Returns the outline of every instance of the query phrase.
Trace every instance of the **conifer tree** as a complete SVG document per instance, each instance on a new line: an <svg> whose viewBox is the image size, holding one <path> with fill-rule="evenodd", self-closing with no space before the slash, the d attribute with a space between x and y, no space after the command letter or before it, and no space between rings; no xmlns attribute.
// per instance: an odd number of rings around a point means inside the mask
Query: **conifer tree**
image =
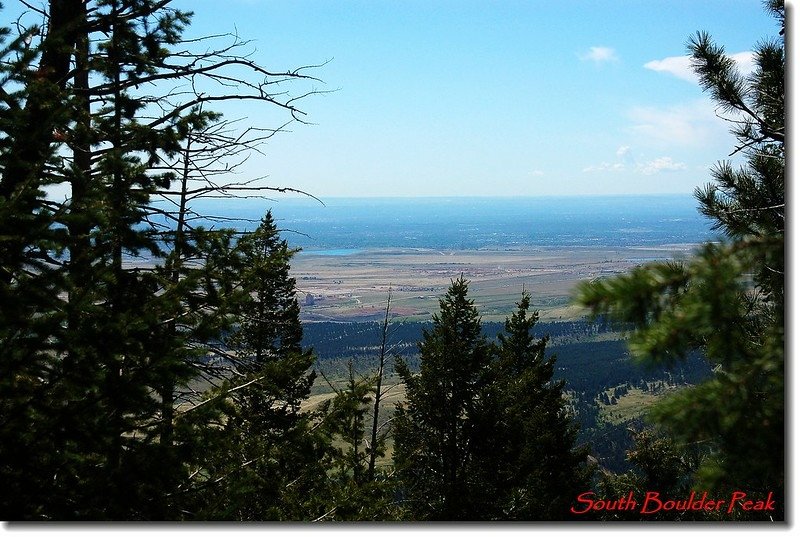
<svg viewBox="0 0 800 537"><path fill-rule="evenodd" d="M394 459L408 512L415 520L475 520L482 516L474 501L483 485L477 477L475 465L476 446L483 440L478 434L480 404L478 399L484 387L491 358L491 346L482 333L480 319L473 301L468 298L468 282L462 277L453 281L444 298L440 299L440 312L434 315L431 330L425 330L420 346L420 373L414 376L405 363L399 360L395 368L406 385L407 402L397 407L394 431L395 444Z"/></svg>
<svg viewBox="0 0 800 537"><path fill-rule="evenodd" d="M391 300L390 290L380 334L380 344L376 371L357 378L351 361L348 365L348 376L346 386L340 388L323 376L335 393L335 397L324 404L321 413L321 425L331 444L330 481L328 489L331 507L321 519L327 520L394 520L400 516L401 510L397 508L392 495L394 483L390 473L378 469L378 457L384 456L390 421L384 423L380 422L381 403L388 389L383 385L389 348L389 327ZM367 420L370 409L373 414Z"/></svg>
<svg viewBox="0 0 800 537"><path fill-rule="evenodd" d="M289 275L290 259L295 253L281 237L269 211L255 231L240 238L235 249L240 269L240 297L232 312L236 324L226 339L233 367L233 378L221 392L229 401L224 430L225 443L219 453L210 453L207 479L214 484L203 509L203 517L231 520L304 520L316 518L325 504L318 492L325 482L326 443L312 429L312 416L300 409L301 405L308 396L315 377L311 370L314 360L312 351L302 349L302 329L295 292L295 280Z"/></svg>
<svg viewBox="0 0 800 537"><path fill-rule="evenodd" d="M57 312L62 284L60 274L50 261L56 237L52 229L53 211L37 203L44 181L8 181L3 178L0 182L0 317L0 482L5 483L0 492L0 517L4 520L42 516L42 497L49 493L58 495L60 491L44 479L45 475L53 476L63 461L57 454L42 456L54 447L47 431L55 427L55 417L45 412L53 369L56 361L52 337L64 319ZM42 103L55 101L60 91L52 79L33 77L38 52L27 44L38 34L38 28L26 28L16 36L7 28L1 28L0 34L0 173L4 177L11 169L18 173L33 159L40 164L53 157L53 149L48 143L26 155L14 154L12 148L26 146L17 139L37 131L38 124L28 122L35 113L25 101L36 100L52 114L50 124L64 125L64 115ZM39 133L46 139L51 133L45 128Z"/></svg>
<svg viewBox="0 0 800 537"><path fill-rule="evenodd" d="M391 516L389 505L390 494L382 475L369 475L369 450L367 415L374 386L371 377L356 377L351 361L348 368L348 376L344 388L337 388L331 383L335 396L324 405L321 414L322 426L330 446L329 479L326 488L330 507L320 520L388 520Z"/></svg>
<svg viewBox="0 0 800 537"><path fill-rule="evenodd" d="M158 248L137 225L141 221L137 205L147 199L149 189L166 179L158 174L146 174L146 155L171 150L169 131L144 131L136 117L144 105L131 97L127 89L164 59L165 45L174 44L184 18L179 14L165 12L162 26L148 27L146 21L158 8L145 3L100 2L90 18L86 2L53 1L47 13L47 29L38 46L32 45L39 75L22 72L18 120L37 121L35 130L21 123L10 123L1 181L4 208L0 234L13 238L3 261L4 283L17 292L23 279L35 280L44 288L50 280L53 299L37 308L31 316L50 319L49 332L19 331L49 357L34 363L47 373L38 375L40 413L31 421L32 434L49 442L49 453L37 453L35 458L54 461L54 472L16 459L10 463L29 476L23 487L32 493L12 497L14 517L119 518L160 515L159 472L140 470L152 463L147 420L152 413L151 376L159 366L150 364L152 354L144 347L157 340L158 320L151 305L156 282L148 273L123 269L122 256L147 251L156 256ZM30 255L31 235L8 227L15 220L43 221L52 239L37 255L47 269L37 270ZM69 186L70 198L67 202L51 202L44 197L43 187L58 184ZM100 23L106 34L90 41ZM4 341L14 354L20 350L13 340ZM48 484L43 490L35 491L40 477ZM132 474L154 478L133 481Z"/></svg>
<svg viewBox="0 0 800 537"><path fill-rule="evenodd" d="M693 475L703 457L702 446L696 446L691 449L679 444L676 440L653 427L636 432L629 430L633 437L633 446L626 454L626 458L634 468L620 475L604 471L597 483L597 493L599 497L614 498L627 497L631 492L638 501L649 493L657 493L662 501L679 498L689 498L692 491ZM642 513L644 505L640 503L639 509L611 512L587 513L581 518L598 518L602 520L676 521L687 520L722 520L726 513L720 512L666 510ZM648 509L652 509L655 504L651 504Z"/></svg>
<svg viewBox="0 0 800 537"><path fill-rule="evenodd" d="M307 78L301 71L272 73L238 53L243 43L237 39L221 47L181 36L191 17L163 0L52 0L35 16L46 21L42 27L19 24L20 34L5 47L0 93L0 241L0 301L18 306L0 313L0 421L2 428L0 509L3 519L103 519L174 518L180 511L173 490L187 473L188 446L173 443L170 404L173 387L187 383L195 371L186 365L186 334L172 328L175 318L187 319L179 304L201 305L191 295L202 286L213 295L224 278L206 271L226 265L210 263L201 279L177 286L159 270L166 254L162 234L152 227L153 194L169 189L175 174L163 164L180 151L186 135L181 119L204 103L244 99L282 108L295 120L302 115L284 87L273 93L272 85ZM225 238L207 241L208 258L228 256ZM67 192L67 200L48 199L45 189L56 186ZM206 339L223 324L205 323ZM232 76L240 81L234 94L228 89ZM173 92L175 86L205 90Z"/></svg>
<svg viewBox="0 0 800 537"><path fill-rule="evenodd" d="M505 323L505 333L500 333L496 360L492 363L491 380L482 399L486 408L482 414L485 418L482 435L486 440L478 457L485 461L476 468L481 471L487 498L485 510L487 518L503 520L556 520L569 518L569 508L576 495L588 487L589 469L586 464L587 450L574 448L577 428L567 411L563 391L564 381L553 381L555 357L545 358L548 337L536 339L531 332L538 319L538 312L529 313L530 295L524 292L516 311Z"/></svg>
<svg viewBox="0 0 800 537"><path fill-rule="evenodd" d="M197 200L213 198L261 198L266 191L294 191L294 189L266 185L257 178L238 179L241 165L266 141L282 130L251 127L236 129L237 121L226 120L220 113L205 111L201 104L175 122L181 149L170 158L166 155L155 169L175 175L176 179L167 187L153 192L159 200L144 208L147 220L166 253L163 265L156 268L160 284L159 294L163 317L169 319L165 325L161 361L173 365L162 369L162 383L158 389L161 405L159 445L165 461L173 459L175 454L196 452L204 449L194 438L207 442L204 434L198 434L198 413L193 413L181 427L175 421L182 417L176 409L177 405L198 403L199 395L191 385L200 381L217 386L228 377L227 350L221 341L221 334L230 331L233 318L231 309L241 294L238 277L244 268L238 266L234 244L235 230L227 228L231 219L198 212L196 205ZM219 405L206 405L203 412L210 421L214 411L221 412ZM183 489L191 484L185 480L177 486ZM194 460L194 455L183 455L185 460ZM176 460L171 468L181 468ZM191 378L190 384L180 380Z"/></svg>
<svg viewBox="0 0 800 537"><path fill-rule="evenodd" d="M380 415L381 403L385 394L384 377L386 373L387 360L389 351L389 337L390 315L392 296L392 291L390 286L387 298L384 320L381 326L379 351L377 369L374 375L375 379L371 429L368 444L368 451L369 459L367 473L369 480L374 480L376 476L376 462L378 457L384 455L388 430L382 430L387 424L380 424Z"/></svg>
<svg viewBox="0 0 800 537"><path fill-rule="evenodd" d="M353 488L357 488L367 480L368 455L365 440L367 405L370 401L369 394L372 388L366 378L358 379L353 369L352 360L348 365L348 376L346 386L342 389L334 388L336 395L327 411L326 420L329 428L335 439L339 439L344 448L334 463L338 468L338 472L341 480L348 481L352 480Z"/></svg>
<svg viewBox="0 0 800 537"><path fill-rule="evenodd" d="M240 238L236 246L236 253L240 258L241 271L240 280L242 298L236 309L238 327L226 338L227 346L237 354L237 367L243 371L258 370L263 364L295 355L311 356L311 352L302 350L302 328L299 318L300 309L295 294L295 280L290 275L290 260L297 251L289 249L287 241L281 238L270 210L263 218L256 229Z"/></svg>
<svg viewBox="0 0 800 537"><path fill-rule="evenodd" d="M713 454L704 460L697 474L697 487L718 491L747 490L753 495L775 494L776 511L759 516L783 517L784 459L784 230L785 226L784 81L783 2L774 0L767 4L781 26L780 37L760 43L755 51L755 72L747 77L739 72L731 58L704 33L699 33L688 43L694 67L702 85L727 115L739 143L734 152L745 157L745 164L737 169L730 162L719 163L712 173L715 182L695 192L703 211L725 235L719 242L706 244L689 261L645 265L624 276L583 284L578 299L598 313L605 312L637 324L630 341L633 353L650 363L669 363L686 355L691 349L701 349L716 369L713 377L695 387L683 390L656 407L652 416L679 441L710 445Z"/></svg>

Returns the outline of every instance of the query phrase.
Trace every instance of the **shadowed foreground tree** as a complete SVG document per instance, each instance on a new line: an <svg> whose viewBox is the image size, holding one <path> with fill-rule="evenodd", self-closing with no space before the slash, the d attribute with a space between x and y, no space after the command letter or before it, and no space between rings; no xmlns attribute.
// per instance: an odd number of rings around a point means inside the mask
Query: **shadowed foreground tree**
<svg viewBox="0 0 800 537"><path fill-rule="evenodd" d="M785 202L783 2L773 0L767 4L781 26L780 37L760 43L755 50L755 71L747 77L738 72L734 61L704 33L699 33L688 43L693 65L704 89L708 91L731 123L739 144L733 151L745 157L746 163L738 168L726 161L712 170L714 182L695 191L702 210L726 236L718 242L706 244L689 261L648 264L620 277L583 284L579 289L578 302L591 307L595 313L610 313L637 326L630 339L630 348L639 359L656 364L672 362L699 348L716 368L713 378L668 398L654 409L651 416L681 443L702 443L713 452L702 463L696 475L696 487L721 492L739 489L762 499L772 491L777 510L752 515L762 519L783 519L784 459L784 227Z"/></svg>
<svg viewBox="0 0 800 537"><path fill-rule="evenodd" d="M174 437L170 404L176 386L186 386L196 371L187 365L186 334L177 329L176 319L188 320L187 303L202 308L190 295L204 286L212 295L228 275L210 274L178 285L161 269L168 254L162 230L152 227L153 195L170 190L176 174L165 165L186 147L185 119L205 103L244 100L277 108L297 120L296 95L285 91L288 81L310 79L302 71L270 72L241 54L243 43L231 35L229 41L182 38L191 15L173 8L168 0L52 0L32 16L44 25L26 27L24 18L18 23L19 35L4 44L0 96L0 300L4 306L0 318L0 514L2 519L160 519L180 516L175 487L188 477L188 463L196 451L191 439ZM201 259L221 259L228 255L226 241L208 238ZM204 327L219 331L225 323L205 323Z"/></svg>
<svg viewBox="0 0 800 537"><path fill-rule="evenodd" d="M345 427L339 427L339 431L350 430L342 436L350 439L350 452L348 470L358 485L375 481L378 476L377 463L379 458L385 456L386 442L389 432L390 420L381 424L380 413L383 399L394 386L386 387L384 384L390 350L390 320L392 293L390 286L388 293L384 319L380 326L380 330L377 363L374 371L357 380L355 380L352 361L349 365L349 382L344 390L334 389L339 397L341 406L349 410L343 413L349 425ZM371 415L367 421L367 402L371 408ZM357 445L363 445L363 452L359 454Z"/></svg>
<svg viewBox="0 0 800 537"><path fill-rule="evenodd" d="M574 448L576 428L566 410L562 392L563 382L552 382L554 358L545 359L544 354L547 339L536 340L530 333L539 316L528 312L530 298L524 295L515 314L506 321L506 334L501 334L499 345L490 344L483 335L479 316L472 300L467 297L468 283L462 278L453 282L420 346L421 362L419 375L413 375L401 360L396 369L406 384L407 403L397 406L395 426L395 462L406 511L416 520L556 520L569 518L569 505L576 495L587 487L590 469L586 467L586 451Z"/></svg>
<svg viewBox="0 0 800 537"><path fill-rule="evenodd" d="M440 313L434 314L432 329L424 331L420 346L420 373L414 376L403 361L397 360L396 369L406 386L407 402L397 407L394 425L395 450L394 459L406 503L404 507L414 520L480 520L482 513L474 498L480 497L481 484L475 471L475 449L482 439L477 436L477 424L482 422L478 398L486 383L491 354L491 346L482 333L480 319L472 300L468 298L468 282L462 277L452 283L445 297L440 300Z"/></svg>
<svg viewBox="0 0 800 537"><path fill-rule="evenodd" d="M597 497L613 499L626 497L632 492L635 499L639 502L636 509L604 512L589 512L579 515L588 519L596 517L602 520L618 521L623 520L647 521L672 520L723 520L724 512L688 511L656 511L657 503L651 502L644 514L645 505L642 500L649 494L657 493L660 501L690 498L694 473L703 457L700 449L689 449L654 428L647 428L639 432L629 431L633 436L634 445L626 454L626 459L633 464L633 469L622 474L616 474L604 471L600 477L597 489ZM587 508L585 504L575 505L575 509L579 510Z"/></svg>
<svg viewBox="0 0 800 537"><path fill-rule="evenodd" d="M210 483L212 488L204 495L208 504L201 509L202 518L230 520L307 520L319 517L327 500L319 494L326 481L327 446L323 436L315 433L312 415L301 410L301 405L308 396L316 375L310 370L315 360L312 351L302 349L302 329L295 292L295 280L289 276L290 260L295 253L281 237L269 211L256 230L240 238L235 248L236 263L240 271L240 293L237 304L231 307L236 325L225 339L232 365L230 382L220 390L220 398L226 401L224 422L216 450L210 452L208 467L202 471L198 487Z"/></svg>
<svg viewBox="0 0 800 537"><path fill-rule="evenodd" d="M330 436L333 449L332 496L333 506L323 519L335 520L396 520L403 514L393 499L393 469L380 468L379 459L385 455L386 441L390 431L391 419L381 424L380 418L381 402L391 388L384 385L389 347L390 330L391 292L390 287L383 322L380 326L380 343L375 370L357 379L351 361L349 365L347 384L341 390L329 382L336 395L324 409L325 431Z"/></svg>
<svg viewBox="0 0 800 537"><path fill-rule="evenodd" d="M488 420L482 425L484 441L479 459L485 461L475 469L481 471L486 495L486 517L499 520L560 520L571 518L568 510L576 495L587 489L592 468L587 464L588 449L574 449L577 427L567 409L563 391L564 381L553 381L556 356L544 357L548 338L536 339L531 333L538 319L538 312L529 313L530 295L524 292L516 311L505 323L505 332L498 335L497 357L492 364L490 381L482 398L485 408L482 416Z"/></svg>
<svg viewBox="0 0 800 537"><path fill-rule="evenodd" d="M375 389L375 380L371 375L357 378L350 362L346 385L342 388L333 387L336 396L322 407L323 426L331 447L330 479L327 491L331 506L319 520L376 521L395 520L399 514L392 501L391 480L382 472L370 473L371 436L367 420L369 409ZM383 449L382 438L378 448Z"/></svg>

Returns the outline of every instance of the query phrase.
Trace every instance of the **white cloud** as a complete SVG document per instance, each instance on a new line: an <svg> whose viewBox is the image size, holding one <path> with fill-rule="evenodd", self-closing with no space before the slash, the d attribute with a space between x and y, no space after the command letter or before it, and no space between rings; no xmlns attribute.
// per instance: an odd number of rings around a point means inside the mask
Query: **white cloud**
<svg viewBox="0 0 800 537"><path fill-rule="evenodd" d="M664 72L690 82L696 82L697 78L691 68L691 61L689 56L675 56L665 58L661 60L654 60L644 64L644 68L659 72Z"/></svg>
<svg viewBox="0 0 800 537"><path fill-rule="evenodd" d="M683 170L688 168L685 163L675 161L672 157L664 156L645 162L625 162L627 156L630 149L630 146L621 146L616 152L618 159L616 162L603 162L597 165L585 167L582 171L586 173L607 172L605 173L627 172L649 176L664 172Z"/></svg>
<svg viewBox="0 0 800 537"><path fill-rule="evenodd" d="M599 46L592 47L586 52L580 55L580 58L585 61L592 61L599 64L608 62L619 61L614 48Z"/></svg>
<svg viewBox="0 0 800 537"><path fill-rule="evenodd" d="M691 60L689 56L673 56L658 60L654 60L643 64L645 68L651 70L670 74L676 77L693 83L697 83L698 79L691 66ZM751 74L755 68L754 59L754 52L741 52L730 55L735 61L740 72L745 76Z"/></svg>
<svg viewBox="0 0 800 537"><path fill-rule="evenodd" d="M674 171L686 169L686 165L680 162L676 162L670 157L663 156L665 157L660 157L646 163L637 165L637 171L645 175L653 175L665 171Z"/></svg>
<svg viewBox="0 0 800 537"><path fill-rule="evenodd" d="M753 73L756 69L755 58L755 53L751 51L736 53L730 56L736 61L738 69L742 72L743 75L748 75Z"/></svg>
<svg viewBox="0 0 800 537"><path fill-rule="evenodd" d="M587 173L600 172L615 172L624 171L626 168L625 164L620 162L612 163L608 162L604 162L598 165L595 165L584 168L582 171Z"/></svg>
<svg viewBox="0 0 800 537"><path fill-rule="evenodd" d="M541 170L533 170L529 172L529 175L535 177L540 177L544 175L544 172Z"/></svg>
<svg viewBox="0 0 800 537"><path fill-rule="evenodd" d="M660 146L689 146L696 147L704 145L715 139L725 136L726 126L715 114L714 107L710 101L702 99L689 103L664 108L660 107L634 107L628 111L628 116L632 123L629 129L636 137Z"/></svg>

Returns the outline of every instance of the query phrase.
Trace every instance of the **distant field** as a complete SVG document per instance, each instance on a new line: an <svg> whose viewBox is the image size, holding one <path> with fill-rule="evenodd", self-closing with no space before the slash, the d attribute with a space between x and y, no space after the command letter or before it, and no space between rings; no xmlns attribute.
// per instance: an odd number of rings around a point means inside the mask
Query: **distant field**
<svg viewBox="0 0 800 537"><path fill-rule="evenodd" d="M637 388L634 388L612 405L599 404L601 415L611 423L616 424L623 423L633 418L641 417L651 405L660 399L663 395L643 391Z"/></svg>
<svg viewBox="0 0 800 537"><path fill-rule="evenodd" d="M684 256L691 251L692 245L667 245L653 248L546 248L512 251L471 250L467 251L401 250L356 250L345 255L300 254L293 259L292 272L296 279L303 321L327 320L342 321L377 320L383 318L388 290L392 289L392 313L395 318L427 321L438 308L438 300L446 291L451 281L462 275L471 282L471 295L485 321L501 321L511 312L524 289L532 294L532 308L539 310L541 320L566 320L578 318L585 313L569 301L575 285L579 281L622 273L637 265L650 261Z"/></svg>
<svg viewBox="0 0 800 537"><path fill-rule="evenodd" d="M663 389L659 390L646 392L638 388L633 388L611 405L599 404L600 415L612 424L619 424L624 423L634 418L642 417L653 404L667 395L675 392L685 386L666 385ZM609 393L614 390L606 390Z"/></svg>

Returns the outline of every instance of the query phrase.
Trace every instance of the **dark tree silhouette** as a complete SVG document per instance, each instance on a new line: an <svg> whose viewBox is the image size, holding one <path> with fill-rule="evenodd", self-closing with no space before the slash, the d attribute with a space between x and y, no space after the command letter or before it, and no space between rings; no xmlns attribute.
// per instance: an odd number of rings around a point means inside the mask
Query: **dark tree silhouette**
<svg viewBox="0 0 800 537"><path fill-rule="evenodd" d="M744 156L747 164L737 169L725 161L712 170L714 182L695 191L703 213L715 220L715 226L726 235L719 242L705 244L689 262L648 264L624 276L582 284L579 301L598 312L609 313L637 325L631 339L631 350L643 360L669 364L700 348L717 372L710 380L672 396L654 410L653 417L682 443L702 443L712 448L712 455L704 460L697 473L697 486L711 490L749 490L754 495L775 493L777 511L759 515L783 518L784 458L784 251L785 203L783 2L773 1L767 5L781 26L781 37L758 44L755 55L756 71L747 77L738 72L732 59L704 33L699 33L688 42L695 72L730 123L739 143L734 152Z"/></svg>

